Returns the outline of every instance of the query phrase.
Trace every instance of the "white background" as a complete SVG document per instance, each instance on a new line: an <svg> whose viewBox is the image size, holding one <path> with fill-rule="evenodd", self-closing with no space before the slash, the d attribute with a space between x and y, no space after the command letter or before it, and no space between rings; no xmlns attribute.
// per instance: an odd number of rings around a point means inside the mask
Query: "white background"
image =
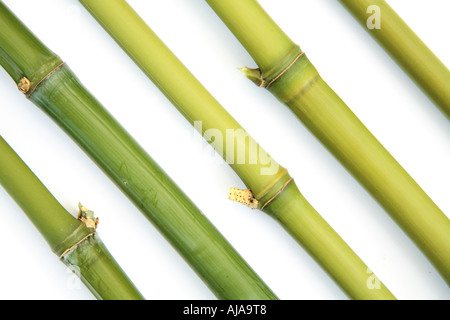
<svg viewBox="0 0 450 320"><path fill-rule="evenodd" d="M67 62L87 87L127 129L201 209L281 299L348 299L343 293L293 239L270 217L227 200L228 187L245 187L226 163L217 163L206 148L203 153L198 146L200 136L103 30L76 0L5 0L6 4L31 28L38 37ZM131 4L171 49L254 138L282 165L288 169L302 192L310 202L399 299L450 299L449 288L423 255L387 214L289 111L267 92L258 88L240 74L236 67L255 65L246 52L203 0L138 1L132 0ZM450 214L450 123L336 0L260 0L263 6L279 24L303 49L324 78L363 122L416 180L444 212ZM113 255L147 299L216 299L187 265L144 217L74 143L40 110L24 98L6 73L0 69L0 133L66 208L76 216L79 200L100 217L98 232ZM79 284L51 251L44 240L4 190L0 188L0 299L92 299L90 292ZM390 4L445 63L450 66L450 28L448 20L449 0L390 0Z"/></svg>

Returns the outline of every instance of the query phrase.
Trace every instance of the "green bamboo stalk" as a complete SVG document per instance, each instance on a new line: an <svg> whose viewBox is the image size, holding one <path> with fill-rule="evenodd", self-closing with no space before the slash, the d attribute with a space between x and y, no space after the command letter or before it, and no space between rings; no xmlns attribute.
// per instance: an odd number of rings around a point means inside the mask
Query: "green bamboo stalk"
<svg viewBox="0 0 450 320"><path fill-rule="evenodd" d="M291 110L380 204L422 251L440 273L445 280L450 284L450 222L448 218L412 178L325 82L300 48L278 26L256 0L206 0L210 6L228 27L254 59L259 69L243 69L246 76L259 85L266 88Z"/></svg>
<svg viewBox="0 0 450 320"><path fill-rule="evenodd" d="M66 266L70 268L82 281L97 299L106 300L144 300L142 296L109 252L96 232L96 222L92 212L81 206L78 220L69 214L8 144L0 135L0 183L22 209L44 238L52 250Z"/></svg>
<svg viewBox="0 0 450 320"><path fill-rule="evenodd" d="M89 92L81 83L65 63L36 38L4 4L0 2L0 63L12 77L26 97L48 114L58 125L62 127L131 200L167 239L217 297L221 299L278 299L275 295L208 219L142 148Z"/></svg>
<svg viewBox="0 0 450 320"><path fill-rule="evenodd" d="M379 290L371 290L367 284L368 276L368 268L336 232L328 224L307 201L300 192L286 169L276 163L219 103L124 0L79 0L144 72L198 131L211 142L211 131L215 138L212 144L215 149L233 169L249 189L237 191L235 195L237 199L255 209L260 209L277 219L286 230L297 240L337 283L349 297L356 299L395 299L388 289L382 284ZM238 154L245 155L240 159Z"/></svg>
<svg viewBox="0 0 450 320"><path fill-rule="evenodd" d="M393 59L409 76L435 104L450 120L450 71L429 48L393 9L385 0L339 0L343 5L368 32L386 51ZM373 27L370 23L368 28L368 22L375 13L375 18L380 19Z"/></svg>

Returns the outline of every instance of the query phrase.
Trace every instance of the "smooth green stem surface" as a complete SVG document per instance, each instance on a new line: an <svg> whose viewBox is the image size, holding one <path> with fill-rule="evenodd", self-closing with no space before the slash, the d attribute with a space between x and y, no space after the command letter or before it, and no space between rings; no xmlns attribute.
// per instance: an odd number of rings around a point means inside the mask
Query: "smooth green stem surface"
<svg viewBox="0 0 450 320"><path fill-rule="evenodd" d="M144 300L144 298L137 290L128 278L124 276L119 266L107 249L101 240L98 234L94 234L83 241L73 250L64 255L61 260L64 264L75 273L98 300Z"/></svg>
<svg viewBox="0 0 450 320"><path fill-rule="evenodd" d="M277 297L207 218L158 165L90 93L80 82L66 64L61 65L59 58L54 55L50 64L46 63L47 59L42 59L42 64L30 74L22 73L32 80L31 87L35 89L29 97L31 101L41 108L60 125L116 184L168 240L218 298L223 299L277 299ZM0 28L0 47L7 58L1 61L6 70L20 70L26 63L21 56L32 57L35 52L34 43L39 41L25 26L0 2L0 22L7 16L10 21L5 28ZM27 36L31 41L18 41L8 35L10 29L17 29L14 34ZM23 52L20 56L10 55L6 48L13 48L10 53ZM36 77L32 74L39 74L43 77Z"/></svg>
<svg viewBox="0 0 450 320"><path fill-rule="evenodd" d="M450 71L442 62L405 22L389 5L385 0L339 0L349 11L364 28L386 51L396 62L424 92L441 110L450 120ZM374 27L367 21L371 21L372 17L378 19L379 25Z"/></svg>
<svg viewBox="0 0 450 320"><path fill-rule="evenodd" d="M1 136L0 139L0 183L25 213L47 242L57 256L61 256L64 252L95 231L91 229L68 213ZM82 242L66 255L62 257L62 261L67 265L66 258L71 260L70 268L84 283L97 299L108 300L139 300L144 299L137 289L114 259L96 234L92 240Z"/></svg>
<svg viewBox="0 0 450 320"><path fill-rule="evenodd" d="M10 14L2 8L0 15L0 30L11 39L15 41L3 42L0 48L0 62L3 67L14 80L18 84L20 79L26 75L30 76L37 70L41 68L42 64L53 59L54 55L50 50L37 39L34 36L28 28L15 28L17 21L16 17ZM28 47L33 51L33 55L27 55L27 52L20 49L24 47ZM16 57L14 62L11 57ZM1 7L4 7L3 2Z"/></svg>
<svg viewBox="0 0 450 320"><path fill-rule="evenodd" d="M54 197L7 143L4 139L0 137L0 182L7 192L11 196L27 215L27 216L48 243L53 252L57 251L56 248L71 234L84 225L84 224L73 217ZM82 236L89 234L89 230L86 229L79 234Z"/></svg>
<svg viewBox="0 0 450 320"><path fill-rule="evenodd" d="M271 204L273 208L274 216L287 231L304 247L307 252L318 261L341 288L347 293L351 293L350 297L354 299L366 299L379 300L396 299L384 285L361 260L357 257L349 246L344 241L328 224L316 211L303 196L299 196L299 192L295 183L291 183L286 188ZM294 199L289 201L286 199ZM299 212L303 214L296 214Z"/></svg>
<svg viewBox="0 0 450 320"><path fill-rule="evenodd" d="M214 147L224 158L252 191L261 204L267 203L277 192L281 191L290 178L286 170L274 161L244 130L157 36L124 0L81 0L83 4L146 74L161 90L185 117L208 139L215 136ZM306 249L343 289L349 297L356 299L394 299L393 295L382 285L379 290L369 290L366 280L372 276L367 273L368 268L350 248L302 196L294 182L290 182L283 196L265 206L263 211L277 219ZM254 163L250 161L254 152L259 153ZM245 154L244 161L238 161L239 152ZM324 235L323 239L316 239L316 235ZM242 135L234 135L235 131L240 131ZM233 147L228 147L231 140ZM345 272L346 268L352 273ZM270 160L269 166L265 163Z"/></svg>
<svg viewBox="0 0 450 320"><path fill-rule="evenodd" d="M293 55L291 61L298 60L287 70L279 69L278 74L282 74L268 89L283 103L288 106L305 125L311 131L386 210L404 231L417 245L449 284L450 282L450 222L448 218L402 167L361 122L332 89L325 82L304 54L299 58ZM267 18L267 14L262 7L255 6L255 0L207 0L218 16L223 20L245 47L251 49L250 53L260 50L268 50L268 43L275 44L280 40L273 34L264 35L258 30L258 26L265 25L269 28L277 29L274 21ZM251 13L254 18L249 30L238 27L245 24L245 12ZM277 60L270 63L263 60L264 67L278 65ZM294 42L280 34L280 38L287 42L286 47ZM260 34L247 40L245 33ZM259 55L255 55L255 61L260 64ZM250 75L254 81L254 71ZM277 78L277 74L270 76Z"/></svg>

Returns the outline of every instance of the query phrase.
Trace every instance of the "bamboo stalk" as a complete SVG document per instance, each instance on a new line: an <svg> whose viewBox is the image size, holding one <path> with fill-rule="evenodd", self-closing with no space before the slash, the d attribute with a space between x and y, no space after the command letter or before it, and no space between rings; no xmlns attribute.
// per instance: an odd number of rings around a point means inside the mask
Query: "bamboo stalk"
<svg viewBox="0 0 450 320"><path fill-rule="evenodd" d="M260 86L265 87L290 109L380 204L422 251L446 281L450 284L450 222L448 218L412 178L325 82L300 48L288 37L255 0L207 0L207 2L237 38L254 59L259 68L255 69L243 68L245 75Z"/></svg>
<svg viewBox="0 0 450 320"><path fill-rule="evenodd" d="M22 209L47 242L52 250L60 259L66 265L77 275L97 299L106 300L143 300L143 297L109 252L96 232L96 223L91 211L87 211L84 207L80 207L79 220L68 213L1 136L0 137L0 183Z"/></svg>
<svg viewBox="0 0 450 320"><path fill-rule="evenodd" d="M167 239L217 297L221 299L276 299L278 298L207 218L158 165L108 112L89 92L80 82L66 64L35 37L4 4L0 2L0 62L28 98L50 116L75 141L130 199Z"/></svg>
<svg viewBox="0 0 450 320"><path fill-rule="evenodd" d="M212 145L243 181L249 190L234 190L235 199L255 209L259 209L274 217L309 253L337 283L349 297L356 299L395 299L388 289L382 284L379 290L372 290L367 286L368 268L336 232L328 224L306 200L285 168L276 163L218 102L124 0L82 0L80 1L105 29L196 129L211 142L210 131L216 132ZM239 154L244 155L239 160Z"/></svg>
<svg viewBox="0 0 450 320"><path fill-rule="evenodd" d="M430 49L392 8L385 0L339 0L343 5L368 32L386 51L396 62L435 104L450 120L450 71ZM368 28L368 20L371 14L379 14L378 18L380 19L378 27ZM371 9L378 11L374 13Z"/></svg>

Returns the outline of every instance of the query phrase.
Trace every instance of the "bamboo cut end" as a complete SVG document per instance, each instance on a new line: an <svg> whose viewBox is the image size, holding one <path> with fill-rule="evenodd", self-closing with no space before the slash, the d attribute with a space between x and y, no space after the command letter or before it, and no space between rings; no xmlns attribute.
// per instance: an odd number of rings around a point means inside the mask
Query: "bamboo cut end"
<svg viewBox="0 0 450 320"><path fill-rule="evenodd" d="M242 72L242 74L258 86L260 87L264 87L266 83L266 82L263 78L260 69L253 69L245 67L241 68L237 68Z"/></svg>
<svg viewBox="0 0 450 320"><path fill-rule="evenodd" d="M97 216L96 218L93 211L89 210L83 206L80 202L78 205L79 209L78 220L79 220L85 224L87 228L94 229L94 230L97 228L99 220Z"/></svg>
<svg viewBox="0 0 450 320"><path fill-rule="evenodd" d="M18 88L23 94L27 94L31 88L31 83L29 79L25 77L23 77L20 81L18 85Z"/></svg>
<svg viewBox="0 0 450 320"><path fill-rule="evenodd" d="M244 190L239 189L235 188L230 188L228 199L232 201L238 202L247 206L253 209L257 209L259 206L259 202L254 196L251 190L250 189Z"/></svg>

